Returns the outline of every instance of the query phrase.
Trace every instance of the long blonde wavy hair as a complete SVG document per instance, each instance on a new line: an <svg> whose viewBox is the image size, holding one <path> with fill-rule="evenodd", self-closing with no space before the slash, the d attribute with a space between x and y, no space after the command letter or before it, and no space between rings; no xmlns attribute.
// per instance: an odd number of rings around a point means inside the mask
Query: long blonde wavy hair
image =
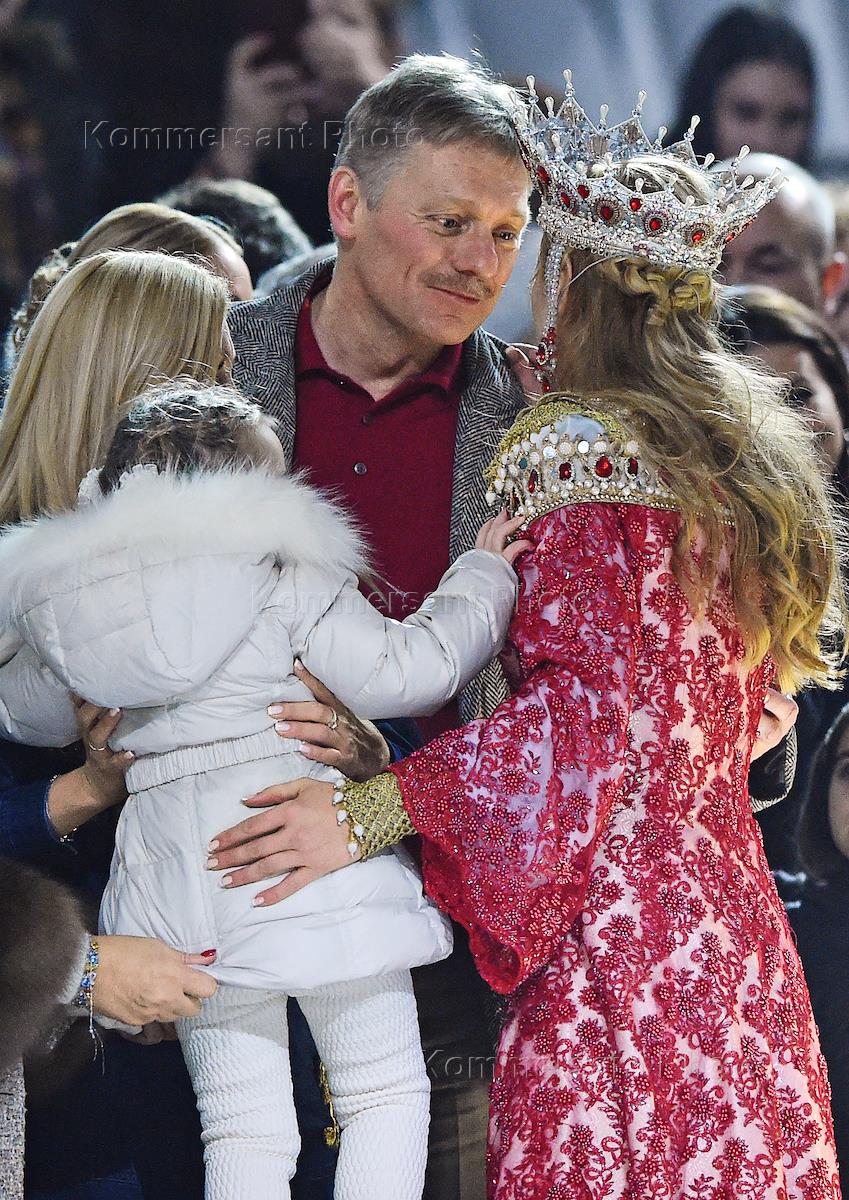
<svg viewBox="0 0 849 1200"><path fill-rule="evenodd" d="M151 386L183 375L208 384L214 382L222 359L222 341L228 298L226 283L198 264L162 253L138 251L109 251L85 258L57 283L36 318L13 373L0 421L0 525L73 506L82 477L101 462L129 402Z"/></svg>
<svg viewBox="0 0 849 1200"><path fill-rule="evenodd" d="M730 585L750 663L771 654L781 690L794 691L808 683L835 685L846 650L847 612L841 574L844 541L841 520L820 469L811 428L786 402L787 382L725 347L715 326L718 286L712 275L679 267L659 267L638 256L603 259L593 252L567 251L558 329L555 389L614 407L641 435L679 501L684 520L673 558L673 572L696 610L705 607L716 582L730 518L734 532L730 542ZM645 155L619 168L619 177L631 187L642 177L645 194L672 186L680 198L708 199L707 184L696 170L665 158ZM543 264L549 247L545 238L539 261ZM698 538L698 559L691 552Z"/></svg>

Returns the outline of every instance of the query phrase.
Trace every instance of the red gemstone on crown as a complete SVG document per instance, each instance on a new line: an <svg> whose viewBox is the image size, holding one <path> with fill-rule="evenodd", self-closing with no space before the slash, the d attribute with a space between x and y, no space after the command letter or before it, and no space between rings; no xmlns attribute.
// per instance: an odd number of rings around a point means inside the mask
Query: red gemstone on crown
<svg viewBox="0 0 849 1200"><path fill-rule="evenodd" d="M662 218L658 216L654 216L649 218L647 225L648 230L653 233L656 233L660 231L664 228L664 222Z"/></svg>
<svg viewBox="0 0 849 1200"><path fill-rule="evenodd" d="M582 199L587 199L590 194L590 189L587 185L582 183L577 185L577 191Z"/></svg>
<svg viewBox="0 0 849 1200"><path fill-rule="evenodd" d="M564 190L560 192L560 197L561 201L566 208L571 211L575 206L575 198L568 192Z"/></svg>
<svg viewBox="0 0 849 1200"><path fill-rule="evenodd" d="M600 205L598 212L604 222L609 223L614 219L615 211L611 205Z"/></svg>
<svg viewBox="0 0 849 1200"><path fill-rule="evenodd" d="M705 235L705 231L701 229L693 230L691 237L692 242L697 245L701 243L704 239Z"/></svg>
<svg viewBox="0 0 849 1200"><path fill-rule="evenodd" d="M571 464L567 462L562 462L559 467L559 478L563 481L570 479L572 474L572 469Z"/></svg>
<svg viewBox="0 0 849 1200"><path fill-rule="evenodd" d="M627 470L630 475L635 476L639 473L639 463L636 457L632 457L628 459Z"/></svg>
<svg viewBox="0 0 849 1200"><path fill-rule="evenodd" d="M613 472L613 464L607 456L603 456L597 460L595 467L595 473L600 477L605 479L610 477Z"/></svg>
<svg viewBox="0 0 849 1200"><path fill-rule="evenodd" d="M629 205L632 211L636 212L640 211L642 205L642 201L637 197L635 197L630 200Z"/></svg>
<svg viewBox="0 0 849 1200"><path fill-rule="evenodd" d="M529 475L527 487L529 493L533 494L536 491L539 480L539 476L536 469L532 469Z"/></svg>
<svg viewBox="0 0 849 1200"><path fill-rule="evenodd" d="M550 176L544 167L538 166L536 172L537 178L544 188L548 187L550 183Z"/></svg>

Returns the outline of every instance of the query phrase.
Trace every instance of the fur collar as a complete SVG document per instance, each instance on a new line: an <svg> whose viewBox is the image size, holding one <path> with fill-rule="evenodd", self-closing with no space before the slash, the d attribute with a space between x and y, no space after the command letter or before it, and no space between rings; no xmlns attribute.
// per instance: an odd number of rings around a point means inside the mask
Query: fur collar
<svg viewBox="0 0 849 1200"><path fill-rule="evenodd" d="M349 570L361 575L369 569L363 540L350 518L328 498L296 476L276 477L256 471L219 471L184 475L145 473L97 502L6 529L0 539L0 627L14 616L14 596L48 574L55 578L86 559L134 547L143 558L147 547L159 562L206 554L246 554L273 555L282 563L302 563L324 569Z"/></svg>

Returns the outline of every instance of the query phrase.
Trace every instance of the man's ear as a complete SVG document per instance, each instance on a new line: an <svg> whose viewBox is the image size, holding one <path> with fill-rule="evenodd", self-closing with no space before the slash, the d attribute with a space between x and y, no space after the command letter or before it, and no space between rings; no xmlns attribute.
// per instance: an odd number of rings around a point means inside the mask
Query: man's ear
<svg viewBox="0 0 849 1200"><path fill-rule="evenodd" d="M823 300L823 308L827 316L833 315L837 302L849 283L849 260L844 252L838 250L832 257L822 273L821 282L821 289Z"/></svg>
<svg viewBox="0 0 849 1200"><path fill-rule="evenodd" d="M360 211L366 202L358 177L349 167L341 166L332 173L328 186L328 207L331 224L335 237L341 242L352 241L356 235L357 219Z"/></svg>

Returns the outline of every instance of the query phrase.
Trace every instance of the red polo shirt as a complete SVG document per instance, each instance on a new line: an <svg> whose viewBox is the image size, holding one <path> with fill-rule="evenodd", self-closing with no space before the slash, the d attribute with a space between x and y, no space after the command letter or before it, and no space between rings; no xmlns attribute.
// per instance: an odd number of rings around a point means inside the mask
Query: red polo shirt
<svg viewBox="0 0 849 1200"><path fill-rule="evenodd" d="M357 383L328 366L312 330L312 295L304 303L298 321L295 345L297 420L293 465L306 470L311 483L333 492L354 515L369 543L385 600L376 594L370 597L379 609L399 620L417 609L448 567L454 450L461 385L461 346L446 347L427 370L404 381L379 401ZM458 722L455 704L419 723L429 738ZM313 290L313 296L327 283L326 278Z"/></svg>

